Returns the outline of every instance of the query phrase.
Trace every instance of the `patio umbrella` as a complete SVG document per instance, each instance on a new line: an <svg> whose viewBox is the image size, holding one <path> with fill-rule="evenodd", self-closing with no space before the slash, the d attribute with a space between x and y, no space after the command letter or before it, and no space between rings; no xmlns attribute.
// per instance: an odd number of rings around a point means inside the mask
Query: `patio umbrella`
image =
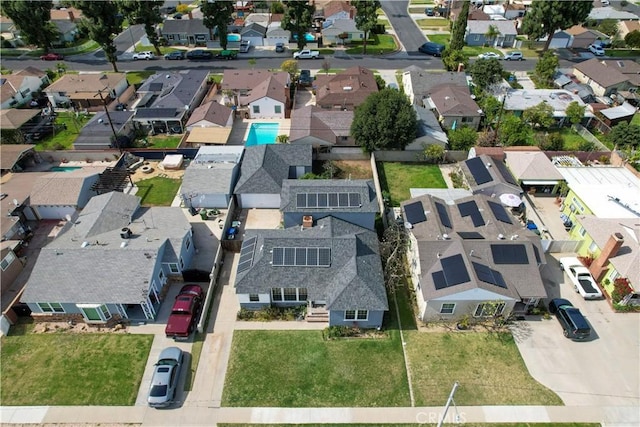
<svg viewBox="0 0 640 427"><path fill-rule="evenodd" d="M499 196L500 201L505 205L511 207L518 207L522 203L522 199L518 196L513 194L507 193L506 193Z"/></svg>

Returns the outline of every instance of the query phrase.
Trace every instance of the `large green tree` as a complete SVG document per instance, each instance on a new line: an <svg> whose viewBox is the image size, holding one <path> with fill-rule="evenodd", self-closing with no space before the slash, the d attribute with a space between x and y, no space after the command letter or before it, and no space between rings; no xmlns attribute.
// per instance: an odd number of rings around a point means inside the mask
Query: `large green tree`
<svg viewBox="0 0 640 427"><path fill-rule="evenodd" d="M551 51L546 51L536 64L532 78L535 83L537 88L553 88L553 79L559 64L559 58Z"/></svg>
<svg viewBox="0 0 640 427"><path fill-rule="evenodd" d="M99 1L77 0L72 4L82 11L84 17L81 24L86 31L90 38L101 46L106 56L107 61L112 65L114 72L118 72L117 64L116 47L114 43L114 37L122 31L122 16L119 12L118 6L116 2L108 0Z"/></svg>
<svg viewBox="0 0 640 427"><path fill-rule="evenodd" d="M619 147L631 146L637 148L640 143L640 126L634 124L630 124L626 122L621 122L612 127L611 131L606 137L615 145Z"/></svg>
<svg viewBox="0 0 640 427"><path fill-rule="evenodd" d="M118 3L122 12L128 19L131 24L136 23L140 23L144 25L146 35L150 43L152 44L157 56L161 55L158 33L155 27L163 21L160 10L164 2L163 0L122 0Z"/></svg>
<svg viewBox="0 0 640 427"><path fill-rule="evenodd" d="M50 50L54 42L58 39L60 34L56 27L50 20L50 15L53 1L13 0L11 1L2 1L2 10L13 22L20 31L21 38L28 44L34 45L44 50L45 53Z"/></svg>
<svg viewBox="0 0 640 427"><path fill-rule="evenodd" d="M462 50L452 50L448 47L442 54L442 61L444 66L447 71L457 71L461 63L465 70L468 66L468 56L464 54Z"/></svg>
<svg viewBox="0 0 640 427"><path fill-rule="evenodd" d="M522 29L523 33L529 36L530 40L536 40L548 36L544 46L544 50L548 49L553 34L558 30L563 30L584 22L589 14L593 6L593 2L590 0L565 1L561 0L534 0L531 5L523 20Z"/></svg>
<svg viewBox="0 0 640 427"><path fill-rule="evenodd" d="M485 125L493 125L499 117L501 111L502 103L498 99L491 95L485 95L480 102L480 105L484 114L485 120Z"/></svg>
<svg viewBox="0 0 640 427"><path fill-rule="evenodd" d="M474 83L480 90L484 91L491 85L499 82L502 78L503 67L497 59L493 58L489 59L482 59L478 60L471 65L469 69L471 75Z"/></svg>
<svg viewBox="0 0 640 427"><path fill-rule="evenodd" d="M571 124L575 125L581 122L583 118L585 113L586 107L585 105L581 105L576 101L574 101L569 104L565 110L565 114L567 118Z"/></svg>
<svg viewBox="0 0 640 427"><path fill-rule="evenodd" d="M450 42L449 49L453 51L462 50L464 44L464 39L466 30L469 11L470 1L466 0L463 4L460 13L457 17L452 29Z"/></svg>
<svg viewBox="0 0 640 427"><path fill-rule="evenodd" d="M544 102L542 102L534 106L526 109L525 109L522 116L524 122L534 128L547 129L553 125L555 121L553 116L554 110L550 105Z"/></svg>
<svg viewBox="0 0 640 427"><path fill-rule="evenodd" d="M226 50L227 46L228 25L231 21L234 10L234 2L220 0L218 1L206 1L201 3L200 9L203 15L203 24L210 30L210 36L213 36L213 29L217 27L217 36L218 34L220 44L223 50Z"/></svg>
<svg viewBox="0 0 640 427"><path fill-rule="evenodd" d="M286 9L282 21L282 28L291 32L297 39L297 45L299 49L303 49L306 44L305 34L307 33L312 24L312 19L314 10L314 6L309 4L307 0L290 0L285 2Z"/></svg>
<svg viewBox="0 0 640 427"><path fill-rule="evenodd" d="M478 133L473 129L467 126L461 126L456 129L448 132L448 137L450 148L453 150L461 150L465 151L468 150L474 146L478 138Z"/></svg>
<svg viewBox="0 0 640 427"><path fill-rule="evenodd" d="M532 132L530 127L526 126L520 118L512 114L506 114L501 120L496 131L498 143L504 146L524 145L528 145Z"/></svg>
<svg viewBox="0 0 640 427"><path fill-rule="evenodd" d="M363 47L363 54L366 54L367 40L371 32L377 24L377 9L380 8L380 2L377 0L354 0L350 3L356 8L355 24L358 29L364 32Z"/></svg>
<svg viewBox="0 0 640 427"><path fill-rule="evenodd" d="M415 111L406 95L399 91L387 88L370 95L365 102L356 108L351 127L351 134L365 152L372 152L378 150L401 150L415 139L417 130L417 119Z"/></svg>
<svg viewBox="0 0 640 427"><path fill-rule="evenodd" d="M624 41L628 47L635 48L639 48L640 46L640 32L639 30L635 30L625 35L624 40Z"/></svg>

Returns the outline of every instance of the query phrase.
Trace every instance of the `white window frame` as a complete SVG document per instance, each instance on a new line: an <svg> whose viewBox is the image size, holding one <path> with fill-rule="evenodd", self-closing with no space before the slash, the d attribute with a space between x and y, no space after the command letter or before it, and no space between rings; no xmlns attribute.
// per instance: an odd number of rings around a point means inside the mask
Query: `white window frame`
<svg viewBox="0 0 640 427"><path fill-rule="evenodd" d="M490 317L502 315L506 306L505 302L500 302L496 303L479 303L474 311L474 317ZM498 307L494 313L485 313L485 308L488 306L493 307L494 305Z"/></svg>
<svg viewBox="0 0 640 427"><path fill-rule="evenodd" d="M272 301L277 302L306 302L308 298L308 288L301 288L281 287L279 288L271 288L271 297ZM285 289L295 289L295 299L285 299ZM306 298L302 299L300 289L304 289L305 291L303 295Z"/></svg>
<svg viewBox="0 0 640 427"><path fill-rule="evenodd" d="M185 248L188 250L190 248L191 242L189 238L187 238L185 242Z"/></svg>
<svg viewBox="0 0 640 427"><path fill-rule="evenodd" d="M37 303L40 310L44 313L65 313L64 307L60 303ZM52 306L55 304L56 306L57 307Z"/></svg>
<svg viewBox="0 0 640 427"><path fill-rule="evenodd" d="M274 105L274 113L277 114L282 114L282 106L280 105Z"/></svg>
<svg viewBox="0 0 640 427"><path fill-rule="evenodd" d="M361 310L355 309L353 310L345 310L344 315L344 320L347 321L367 321L368 319L368 310Z"/></svg>
<svg viewBox="0 0 640 427"><path fill-rule="evenodd" d="M584 237L586 234L586 229L585 229L582 227L580 227L580 229L578 233L579 233L581 237Z"/></svg>
<svg viewBox="0 0 640 427"><path fill-rule="evenodd" d="M594 254L598 249L598 247L595 241L593 241L590 245L588 249L588 251L592 254Z"/></svg>
<svg viewBox="0 0 640 427"><path fill-rule="evenodd" d="M253 114L260 114L260 106L258 105L254 105L253 104L252 109Z"/></svg>
<svg viewBox="0 0 640 427"><path fill-rule="evenodd" d="M180 273L180 271L179 267L177 263L168 263L169 269L172 274L176 274Z"/></svg>
<svg viewBox="0 0 640 427"><path fill-rule="evenodd" d="M13 251L9 251L5 257L0 262L0 267L2 271L4 271L9 268L9 267L13 262L16 258L16 257Z"/></svg>
<svg viewBox="0 0 640 427"><path fill-rule="evenodd" d="M442 303L441 306L440 310L440 314L454 314L456 305L456 303ZM450 307L445 308L445 306L452 306L449 308Z"/></svg>
<svg viewBox="0 0 640 427"><path fill-rule="evenodd" d="M260 301L259 294L249 294L249 301L252 302L258 302Z"/></svg>
<svg viewBox="0 0 640 427"><path fill-rule="evenodd" d="M113 317L112 315L106 305L107 304L75 304L80 310L83 317L86 323L104 323ZM94 309L100 318L100 320L89 319L84 309Z"/></svg>

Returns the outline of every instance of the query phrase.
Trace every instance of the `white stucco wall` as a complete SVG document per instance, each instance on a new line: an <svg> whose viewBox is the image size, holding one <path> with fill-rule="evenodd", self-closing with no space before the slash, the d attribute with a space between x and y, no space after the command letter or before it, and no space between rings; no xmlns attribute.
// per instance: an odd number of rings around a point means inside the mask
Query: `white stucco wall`
<svg viewBox="0 0 640 427"><path fill-rule="evenodd" d="M285 104L274 99L268 97L264 97L249 104L250 114L252 119L285 119ZM259 113L254 113L254 106L258 106L260 111ZM279 114L275 112L275 106L280 106L280 112ZM283 90L287 90L284 87Z"/></svg>

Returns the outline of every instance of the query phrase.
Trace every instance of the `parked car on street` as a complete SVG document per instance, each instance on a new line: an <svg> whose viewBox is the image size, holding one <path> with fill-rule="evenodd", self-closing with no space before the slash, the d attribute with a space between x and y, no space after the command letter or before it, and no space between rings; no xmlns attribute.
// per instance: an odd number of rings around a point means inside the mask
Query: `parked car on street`
<svg viewBox="0 0 640 427"><path fill-rule="evenodd" d="M504 56L504 59L508 61L512 60L516 61L515 60L521 61L524 60L524 56L523 56L522 52L517 51L513 51L513 52L506 53Z"/></svg>
<svg viewBox="0 0 640 427"><path fill-rule="evenodd" d="M151 60L155 58L155 55L150 51L144 51L142 52L137 52L133 54L133 59L136 60Z"/></svg>
<svg viewBox="0 0 640 427"><path fill-rule="evenodd" d="M435 15L435 11L434 7L426 7L425 10L426 17L427 16L431 17Z"/></svg>
<svg viewBox="0 0 640 427"><path fill-rule="evenodd" d="M574 257L563 257L559 259L561 267L570 279L576 292L577 292L585 299L600 299L604 296L587 268L582 264L578 258Z"/></svg>
<svg viewBox="0 0 640 427"><path fill-rule="evenodd" d="M502 59L502 57L500 54L493 52L486 52L479 55L478 54L478 59Z"/></svg>
<svg viewBox="0 0 640 427"><path fill-rule="evenodd" d="M229 60L238 58L237 57L237 52L234 50L222 50L218 55L217 53L216 58L221 59Z"/></svg>
<svg viewBox="0 0 640 427"><path fill-rule="evenodd" d="M318 51L308 49L304 49L293 53L293 59L318 59L320 56L320 52Z"/></svg>
<svg viewBox="0 0 640 427"><path fill-rule="evenodd" d="M175 51L168 53L164 55L164 59L169 60L182 60L186 57L184 52L179 50L180 51Z"/></svg>
<svg viewBox="0 0 640 427"><path fill-rule="evenodd" d="M47 61L62 60L64 59L64 56L60 54L51 52L40 56L40 59L43 60Z"/></svg>
<svg viewBox="0 0 640 427"><path fill-rule="evenodd" d="M200 49L190 50L186 55L186 58L190 60L209 60L213 58L213 54L210 52L206 50Z"/></svg>
<svg viewBox="0 0 640 427"><path fill-rule="evenodd" d="M575 307L566 299L557 298L550 301L549 306L549 311L551 314L555 314L559 322L563 328L563 332L564 336L573 340L583 340L589 337L591 333L591 328L579 309Z"/></svg>
<svg viewBox="0 0 640 427"><path fill-rule="evenodd" d="M445 48L445 46L441 44L431 42L427 42L425 43L418 48L419 52L434 56L441 56Z"/></svg>
<svg viewBox="0 0 640 427"><path fill-rule="evenodd" d="M275 52L277 53L281 53L285 52L285 44L281 42L277 42L275 46Z"/></svg>
<svg viewBox="0 0 640 427"><path fill-rule="evenodd" d="M592 44L588 46L589 51L592 53L596 56L601 56L605 55L605 51L601 45L599 44Z"/></svg>
<svg viewBox="0 0 640 427"><path fill-rule="evenodd" d="M160 353L158 362L155 365L147 400L149 406L156 408L164 408L170 406L175 400L177 387L184 358L182 350L177 347L167 347Z"/></svg>

